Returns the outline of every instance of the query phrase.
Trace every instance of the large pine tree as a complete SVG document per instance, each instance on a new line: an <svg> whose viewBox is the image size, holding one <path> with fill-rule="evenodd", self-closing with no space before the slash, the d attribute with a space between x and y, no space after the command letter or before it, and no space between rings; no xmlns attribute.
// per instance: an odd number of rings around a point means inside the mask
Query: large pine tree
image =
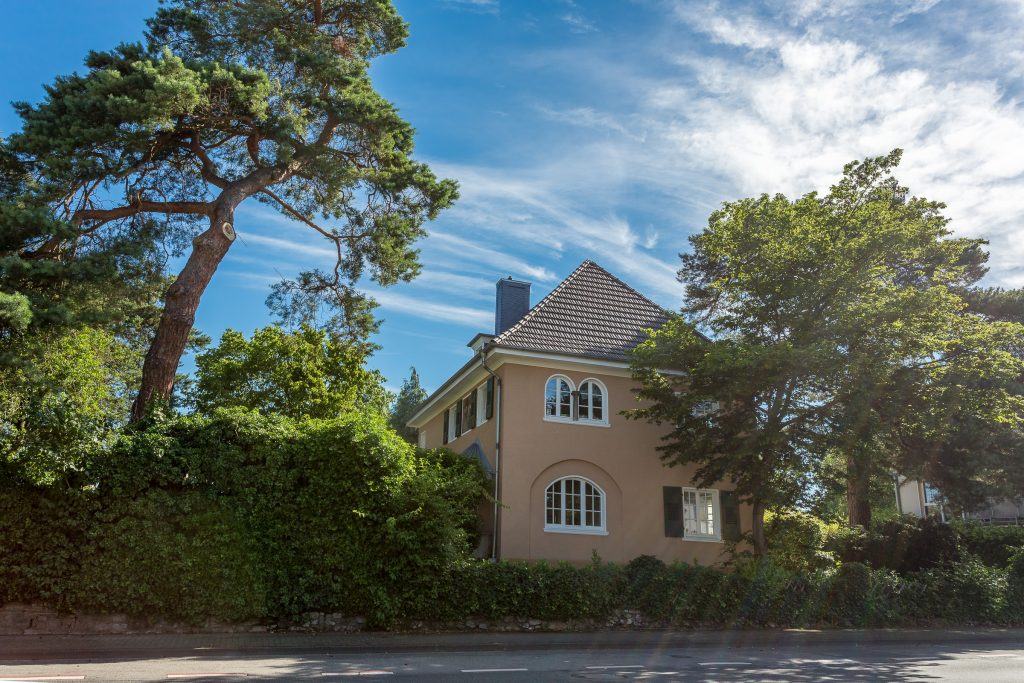
<svg viewBox="0 0 1024 683"><path fill-rule="evenodd" d="M261 201L323 236L337 252L333 269L307 271L279 290L278 305L324 303L337 307L339 324L367 325L365 300L354 287L365 272L383 286L414 277L419 268L414 242L424 234L423 224L456 199L453 181L438 180L425 165L412 160L413 130L373 88L367 72L371 59L401 48L408 30L388 0L169 0L148 23L146 44L124 44L113 50L88 54L85 73L58 78L38 105L16 104L24 126L5 142L3 172L20 186L0 219L0 256L18 261L6 271L27 274L32 267L43 277L102 253L101 265L151 266L154 247L187 253L186 263L163 294L163 306L146 358L132 417L139 418L154 399L167 399L204 290L235 240L235 211L245 200ZM20 290L33 290L22 278Z"/></svg>

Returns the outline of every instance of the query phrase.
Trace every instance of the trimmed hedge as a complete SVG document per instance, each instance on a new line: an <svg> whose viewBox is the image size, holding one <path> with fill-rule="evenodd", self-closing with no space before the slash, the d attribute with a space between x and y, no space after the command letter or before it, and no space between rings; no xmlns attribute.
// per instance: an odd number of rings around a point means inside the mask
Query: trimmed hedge
<svg viewBox="0 0 1024 683"><path fill-rule="evenodd" d="M64 610L118 611L187 621L286 618L310 611L343 612L367 617L372 625L390 624L405 614L429 609L451 567L467 561L475 540L475 507L484 492L484 478L479 466L446 451L416 451L375 416L348 415L335 420L297 422L234 409L211 418L180 418L122 438L113 451L91 464L86 476L97 484L81 490L33 489L0 491L0 602L43 602Z"/></svg>
<svg viewBox="0 0 1024 683"><path fill-rule="evenodd" d="M445 583L444 598L433 606L441 609L407 615L411 619L457 621L471 616L492 619L511 617L565 621L580 620L605 621L626 609L638 611L648 624L677 627L779 626L796 627L821 626L888 627L912 625L1024 625L1024 554L1015 574L973 561L937 567L903 576L887 569L872 569L860 563L844 563L837 571L791 572L769 562L752 562L731 571L679 563L668 565L651 556L639 557L624 567L595 562L586 567L512 562L469 564L454 571Z"/></svg>
<svg viewBox="0 0 1024 683"><path fill-rule="evenodd" d="M42 602L61 609L88 612L115 611L177 621L289 620L307 612L336 612L367 617L370 627L391 627L415 620L449 624L470 617L604 622L632 609L647 623L668 626L896 626L910 624L1024 624L1024 550L1007 555L1006 566L988 566L978 558L1001 559L987 532L900 522L883 525L869 533L837 532L801 515L773 519L771 528L792 541L767 562L740 561L729 570L662 561L645 555L622 567L595 560L588 565L471 561L477 507L485 482L478 466L449 451L415 451L376 417L349 415L335 420L298 422L235 410L204 418L180 418L124 435L113 450L87 464L79 490L0 488L0 602ZM987 550L962 553L958 543L972 533L974 547ZM835 545L834 555L820 549L821 541Z"/></svg>
<svg viewBox="0 0 1024 683"><path fill-rule="evenodd" d="M976 522L957 520L949 525L956 533L963 550L977 557L988 566L1005 567L1009 565L1011 558L1020 548L1024 548L1024 527L987 525Z"/></svg>

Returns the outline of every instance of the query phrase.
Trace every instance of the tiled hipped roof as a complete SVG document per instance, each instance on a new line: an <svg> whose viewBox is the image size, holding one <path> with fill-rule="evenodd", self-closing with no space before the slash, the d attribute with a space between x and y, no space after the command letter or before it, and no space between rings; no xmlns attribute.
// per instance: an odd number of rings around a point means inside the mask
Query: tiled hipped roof
<svg viewBox="0 0 1024 683"><path fill-rule="evenodd" d="M668 320L669 313L593 262L587 260L513 326L492 340L493 346L620 361L628 360L627 353L646 338L645 329L659 327Z"/></svg>

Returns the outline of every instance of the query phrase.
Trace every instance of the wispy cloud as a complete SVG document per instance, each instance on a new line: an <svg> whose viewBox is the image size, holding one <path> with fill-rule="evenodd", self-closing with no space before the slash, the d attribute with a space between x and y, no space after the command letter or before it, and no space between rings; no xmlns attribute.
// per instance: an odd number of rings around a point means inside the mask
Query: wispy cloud
<svg viewBox="0 0 1024 683"><path fill-rule="evenodd" d="M499 0L437 0L442 7L449 9L474 12L496 14L500 12L500 4Z"/></svg>
<svg viewBox="0 0 1024 683"><path fill-rule="evenodd" d="M253 244L281 251L327 259L334 259L336 251L325 241L322 246L307 241L291 240L248 232L238 232L239 237L242 244Z"/></svg>
<svg viewBox="0 0 1024 683"><path fill-rule="evenodd" d="M571 32L581 34L596 32L598 28L580 13L571 12L561 16L561 20L568 25Z"/></svg>
<svg viewBox="0 0 1024 683"><path fill-rule="evenodd" d="M975 10L924 0L844 0L837 2L794 0L752 9L716 3L668 2L664 33L644 38L650 45L624 45L611 40L607 46L566 47L536 58L565 65L566 83L594 93L589 102L567 95L564 102L552 97L534 108L543 118L567 125L566 133L530 156L516 155L516 163L441 164L446 174L460 179L463 199L449 217L465 231L495 236L495 248L520 250L545 245L563 258L568 253L591 256L667 305L675 305L682 291L673 276L687 235L701 228L709 212L722 201L763 192L801 193L829 188L846 162L903 147L906 151L898 176L917 194L946 202L954 231L991 240L991 283L1011 285L1024 279L1016 265L1024 261L1024 232L1016 218L1024 212L1024 159L1018 142L1024 138L1024 51L1011 47L1024 44L1024 8L1003 2ZM954 24L963 29L954 37L935 28ZM999 35L999 51L984 43L984 35ZM694 39L680 42L678 36L688 30ZM972 50L949 42L966 41Z"/></svg>
<svg viewBox="0 0 1024 683"><path fill-rule="evenodd" d="M533 265L509 253L485 245L491 242L478 234L473 240L434 230L425 244L429 247L436 247L453 254L457 254L467 262L484 263L504 273L545 281L554 280L555 274L546 267Z"/></svg>
<svg viewBox="0 0 1024 683"><path fill-rule="evenodd" d="M492 310L443 303L421 296L411 296L392 290L375 289L368 292L380 305L382 309L413 316L418 318L481 330L493 328L494 314Z"/></svg>

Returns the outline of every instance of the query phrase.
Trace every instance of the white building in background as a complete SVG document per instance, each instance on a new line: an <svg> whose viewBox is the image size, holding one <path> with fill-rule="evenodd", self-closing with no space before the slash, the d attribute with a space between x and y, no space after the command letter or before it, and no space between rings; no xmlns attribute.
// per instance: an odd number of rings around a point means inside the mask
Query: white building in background
<svg viewBox="0 0 1024 683"><path fill-rule="evenodd" d="M944 506L941 493L937 488L925 482L896 476L896 496L897 508L900 513L919 517L936 516L945 521L953 516ZM962 518L993 524L1024 525L1024 506L1020 501L1003 500L990 502L988 506L975 512L962 514Z"/></svg>

